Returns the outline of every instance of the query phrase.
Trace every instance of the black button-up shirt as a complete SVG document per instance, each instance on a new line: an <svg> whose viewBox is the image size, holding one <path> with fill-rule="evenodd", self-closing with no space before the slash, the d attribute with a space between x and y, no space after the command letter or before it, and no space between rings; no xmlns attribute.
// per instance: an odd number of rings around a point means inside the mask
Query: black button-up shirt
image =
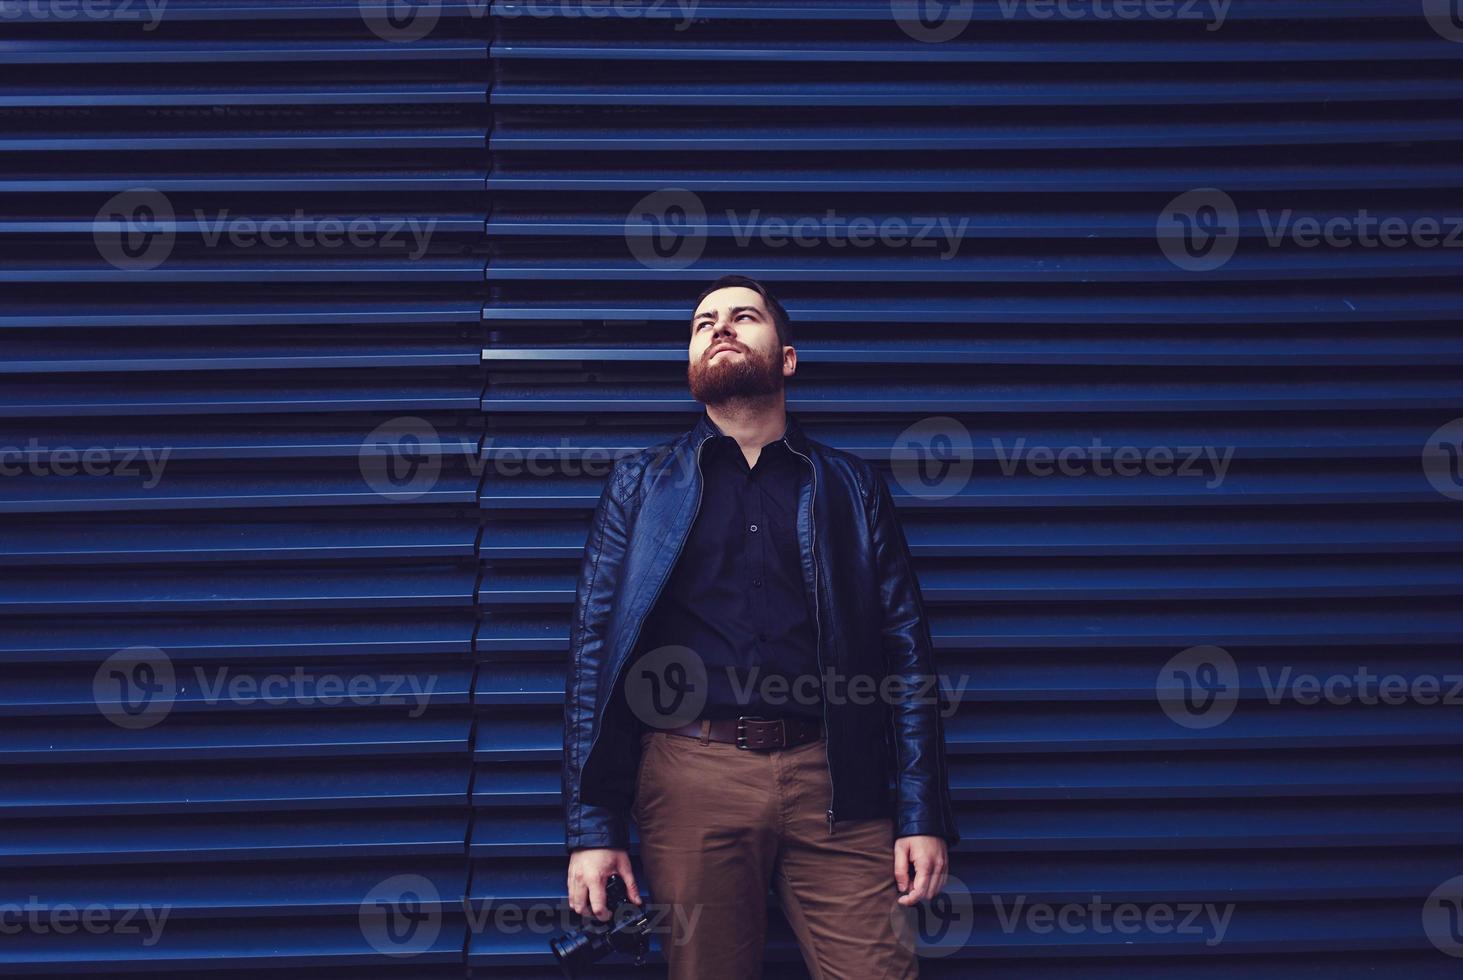
<svg viewBox="0 0 1463 980"><path fill-rule="evenodd" d="M704 717L800 715L822 719L821 686L813 614L808 604L796 528L800 490L810 478L807 463L779 439L763 447L755 466L750 468L735 438L722 434L708 440L701 457L703 489L699 510L680 557L643 631L647 650L671 644L692 648L706 664L708 687Z"/></svg>

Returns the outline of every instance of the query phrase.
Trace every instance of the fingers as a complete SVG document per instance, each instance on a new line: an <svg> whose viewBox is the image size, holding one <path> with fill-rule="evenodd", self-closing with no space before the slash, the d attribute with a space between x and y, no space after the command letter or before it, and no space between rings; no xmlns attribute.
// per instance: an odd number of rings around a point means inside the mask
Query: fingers
<svg viewBox="0 0 1463 980"><path fill-rule="evenodd" d="M588 891L584 883L571 872L568 882L567 889L570 907L573 911L581 916L585 914Z"/></svg>
<svg viewBox="0 0 1463 980"><path fill-rule="evenodd" d="M627 852L617 860L616 871L625 883L630 901L638 905L643 904Z"/></svg>
<svg viewBox="0 0 1463 980"><path fill-rule="evenodd" d="M900 902L906 905L913 905L932 896L928 891L930 878L928 860L924 856L916 855L914 860L915 870L915 878L907 894L901 897Z"/></svg>
<svg viewBox="0 0 1463 980"><path fill-rule="evenodd" d="M607 875L596 875L590 879L589 884L590 903L595 918L604 921L611 917L611 911L607 908L606 895L607 891L606 886Z"/></svg>
<svg viewBox="0 0 1463 980"><path fill-rule="evenodd" d="M900 839L895 841L894 854L894 875L896 883L900 892L906 892L909 887L909 846L907 840Z"/></svg>
<svg viewBox="0 0 1463 980"><path fill-rule="evenodd" d="M900 905L910 906L933 898L942 892L948 880L948 863L943 850L911 845L901 848L902 841L896 841L896 882L903 893L897 900ZM908 881L908 867L911 862L915 867L915 875L912 885Z"/></svg>

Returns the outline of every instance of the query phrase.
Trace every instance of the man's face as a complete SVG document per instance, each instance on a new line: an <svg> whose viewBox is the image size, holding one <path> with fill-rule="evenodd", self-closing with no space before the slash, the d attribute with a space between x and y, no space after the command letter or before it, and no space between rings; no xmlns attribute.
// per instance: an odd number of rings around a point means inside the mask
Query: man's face
<svg viewBox="0 0 1463 980"><path fill-rule="evenodd" d="M737 286L724 288L708 294L693 314L689 347L688 380L692 395L697 401L707 405L719 404L731 399L775 394L782 389L785 377L793 376L796 366L796 350L779 344L775 324L760 294L749 288Z"/></svg>

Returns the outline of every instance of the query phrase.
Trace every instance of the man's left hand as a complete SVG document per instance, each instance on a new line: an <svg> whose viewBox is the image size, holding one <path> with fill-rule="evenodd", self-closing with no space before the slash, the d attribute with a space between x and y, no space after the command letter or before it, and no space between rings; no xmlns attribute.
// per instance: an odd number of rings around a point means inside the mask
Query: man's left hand
<svg viewBox="0 0 1463 980"><path fill-rule="evenodd" d="M897 838L894 847L895 868L894 873L896 883L903 894L898 898L898 904L911 906L934 897L943 890L947 879L947 843L941 836L917 835ZM914 868L913 883L911 888L911 864Z"/></svg>

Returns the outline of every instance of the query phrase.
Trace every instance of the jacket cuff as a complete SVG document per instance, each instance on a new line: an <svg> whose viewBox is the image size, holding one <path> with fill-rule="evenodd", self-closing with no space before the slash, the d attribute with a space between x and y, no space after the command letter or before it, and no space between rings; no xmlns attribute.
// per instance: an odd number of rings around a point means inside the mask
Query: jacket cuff
<svg viewBox="0 0 1463 980"><path fill-rule="evenodd" d="M935 836L945 839L949 848L953 848L960 842L961 838L956 828L943 825L940 821L921 820L900 825L895 829L895 838L914 836Z"/></svg>
<svg viewBox="0 0 1463 980"><path fill-rule="evenodd" d="M602 807L587 807L585 816L580 824L583 828L579 833L566 833L566 851L572 852L577 849L592 848L608 848L627 849L629 844L628 833L624 818Z"/></svg>

